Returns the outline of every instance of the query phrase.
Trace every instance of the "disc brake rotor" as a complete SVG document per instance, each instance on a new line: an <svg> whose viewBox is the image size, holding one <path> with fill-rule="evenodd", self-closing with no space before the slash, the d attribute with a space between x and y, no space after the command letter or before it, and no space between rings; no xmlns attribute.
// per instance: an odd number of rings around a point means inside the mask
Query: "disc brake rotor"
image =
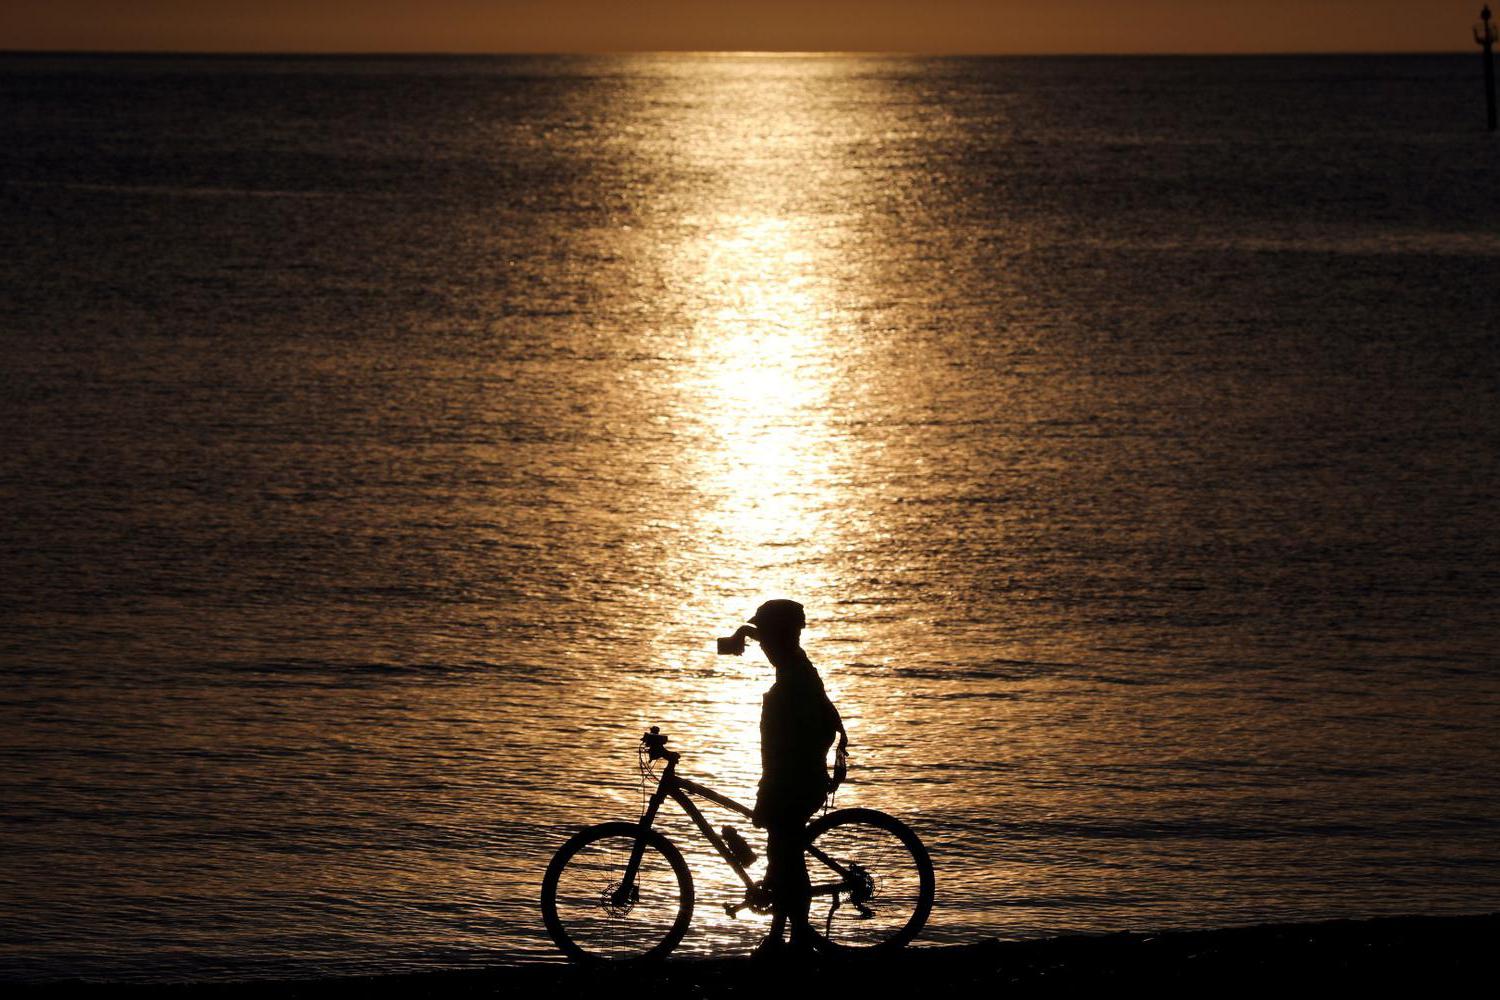
<svg viewBox="0 0 1500 1000"><path fill-rule="evenodd" d="M601 893L599 902L602 909L609 915L613 917L622 917L628 914L639 899L639 885L632 885L628 893L621 893L621 883L613 883L605 888Z"/></svg>

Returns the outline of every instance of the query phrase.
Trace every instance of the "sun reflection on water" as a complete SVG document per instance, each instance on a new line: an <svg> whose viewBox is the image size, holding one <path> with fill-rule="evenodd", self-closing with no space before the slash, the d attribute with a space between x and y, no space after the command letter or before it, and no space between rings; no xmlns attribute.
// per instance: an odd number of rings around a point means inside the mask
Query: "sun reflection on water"
<svg viewBox="0 0 1500 1000"><path fill-rule="evenodd" d="M749 562L776 566L785 562L764 549L805 543L816 524L817 507L835 499L817 472L828 461L831 442L824 407L828 397L828 349L812 281L802 272L807 252L795 250L796 233L783 220L764 220L737 227L704 258L710 280L732 290L732 298L707 314L694 336L703 416L712 429L714 445L699 473L714 503L707 532ZM763 592L796 585L796 580L760 571Z"/></svg>
<svg viewBox="0 0 1500 1000"><path fill-rule="evenodd" d="M697 187L699 198L684 204L679 240L664 265L676 292L694 305L687 317L685 363L679 368L680 418L693 426L695 449L681 456L674 474L693 487L675 570L690 594L691 613L727 633L762 601L776 596L800 600L810 608L809 641L816 645L819 613L843 587L835 554L849 544L842 470L849 465L849 443L836 421L835 399L848 379L849 333L837 304L840 234L801 209L818 184L813 164L827 165L827 136L845 131L805 101L786 100L772 88L758 91L734 76L700 81L699 126L687 125L693 163L714 166L715 182ZM754 645L743 658L718 657L703 639L676 654L677 668L651 696L693 714L684 735L684 771L749 804L759 774L759 703L773 676ZM732 898L737 891L727 869L703 851L693 863L708 895ZM776 158L743 162L746 134L773 137ZM741 935L723 917L705 913L709 937Z"/></svg>
<svg viewBox="0 0 1500 1000"><path fill-rule="evenodd" d="M838 543L838 528L828 514L840 505L839 489L827 470L840 462L838 437L830 424L828 407L836 367L826 309L816 275L816 254L795 222L784 218L726 217L697 245L683 248L687 259L699 262L701 286L710 300L692 334L693 363L687 389L697 401L705 445L688 472L701 491L693 522L695 538L713 552L712 571L697 582L703 604L718 606L725 621L741 620L758 601L779 595L803 600L832 588L826 553ZM727 727L745 721L747 699L724 699L733 716L721 720ZM763 667L747 685L765 686Z"/></svg>

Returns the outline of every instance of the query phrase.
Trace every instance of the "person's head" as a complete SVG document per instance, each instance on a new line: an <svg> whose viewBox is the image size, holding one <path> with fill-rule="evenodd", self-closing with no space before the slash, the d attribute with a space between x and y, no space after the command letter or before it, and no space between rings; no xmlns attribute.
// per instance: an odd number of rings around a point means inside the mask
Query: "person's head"
<svg viewBox="0 0 1500 1000"><path fill-rule="evenodd" d="M775 599L763 603L749 620L759 634L762 645L769 641L772 645L796 645L799 641L801 632L806 623L802 604L786 599Z"/></svg>

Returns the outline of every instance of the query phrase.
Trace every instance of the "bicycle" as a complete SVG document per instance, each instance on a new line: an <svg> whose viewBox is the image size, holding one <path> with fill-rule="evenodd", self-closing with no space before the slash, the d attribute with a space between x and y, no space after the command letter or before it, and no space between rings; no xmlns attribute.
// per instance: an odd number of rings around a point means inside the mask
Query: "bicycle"
<svg viewBox="0 0 1500 1000"><path fill-rule="evenodd" d="M676 772L681 755L665 749L666 738L655 725L642 737L640 755L643 777L658 780L638 822L608 822L583 829L562 845L551 861L542 881L541 908L547 929L561 951L582 962L645 961L666 957L680 942L688 929L695 901L692 875L680 850L652 825L660 807L669 798L676 802L746 887L743 900L723 905L731 919L746 909L763 914L771 911L770 890L748 873L756 855L732 827L716 833L690 796L702 798L749 818L753 810ZM848 957L883 954L904 947L922 930L936 894L933 866L926 848L906 824L888 814L861 807L828 812L808 825L805 852L811 882L813 947L825 955ZM651 770L659 759L667 762L659 777Z"/></svg>

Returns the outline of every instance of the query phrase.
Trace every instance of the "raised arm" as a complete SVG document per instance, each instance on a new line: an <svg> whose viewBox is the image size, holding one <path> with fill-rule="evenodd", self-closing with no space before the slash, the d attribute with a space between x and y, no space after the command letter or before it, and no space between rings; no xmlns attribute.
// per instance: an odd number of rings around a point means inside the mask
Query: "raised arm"
<svg viewBox="0 0 1500 1000"><path fill-rule="evenodd" d="M722 655L744 655L746 638L760 641L759 633L755 627L748 625L742 625L730 636L718 640L718 652Z"/></svg>

